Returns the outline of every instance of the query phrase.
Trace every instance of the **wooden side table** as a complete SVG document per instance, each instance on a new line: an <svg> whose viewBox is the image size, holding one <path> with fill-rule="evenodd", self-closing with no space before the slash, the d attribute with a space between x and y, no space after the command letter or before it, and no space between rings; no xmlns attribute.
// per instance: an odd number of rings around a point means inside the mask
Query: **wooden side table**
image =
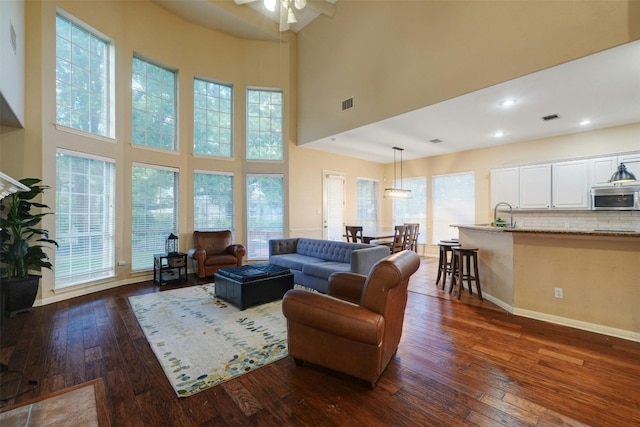
<svg viewBox="0 0 640 427"><path fill-rule="evenodd" d="M186 280L187 276L187 253L176 252L178 253L162 254L154 254L154 282L162 285L173 282L180 282Z"/></svg>

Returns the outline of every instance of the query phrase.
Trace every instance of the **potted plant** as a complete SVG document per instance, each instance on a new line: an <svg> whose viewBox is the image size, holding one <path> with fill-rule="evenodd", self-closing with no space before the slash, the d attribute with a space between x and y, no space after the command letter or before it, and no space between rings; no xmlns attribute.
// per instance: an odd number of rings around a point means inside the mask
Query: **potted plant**
<svg viewBox="0 0 640 427"><path fill-rule="evenodd" d="M39 286L40 276L34 273L40 272L42 268L52 269L52 266L42 244L52 244L57 246L57 242L48 238L48 231L38 227L44 216L51 214L47 205L32 200L41 195L49 186L39 185L41 179L27 178L18 181L28 187L29 191L17 192L5 197L0 203L0 274L5 302L5 311L11 315L19 312L31 310L36 298ZM32 212L32 208L41 209L37 213Z"/></svg>

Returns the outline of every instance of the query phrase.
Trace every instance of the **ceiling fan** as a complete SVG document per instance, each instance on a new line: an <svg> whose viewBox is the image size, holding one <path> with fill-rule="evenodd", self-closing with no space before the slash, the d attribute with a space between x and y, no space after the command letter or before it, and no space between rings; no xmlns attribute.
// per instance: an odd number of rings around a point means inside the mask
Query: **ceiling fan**
<svg viewBox="0 0 640 427"><path fill-rule="evenodd" d="M295 14L295 10L301 10L307 7L317 14L323 14L329 16L333 16L336 8L335 4L330 0L262 0L267 10L274 13L279 3L280 10L279 13L279 27L281 32L290 30L290 24L294 24L298 22ZM235 4L240 5L256 2L261 0L234 0Z"/></svg>

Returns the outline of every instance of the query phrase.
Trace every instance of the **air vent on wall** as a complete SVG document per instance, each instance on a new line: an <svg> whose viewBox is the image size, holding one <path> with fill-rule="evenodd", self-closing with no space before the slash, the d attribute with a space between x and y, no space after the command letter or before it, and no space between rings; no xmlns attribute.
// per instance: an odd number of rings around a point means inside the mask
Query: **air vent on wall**
<svg viewBox="0 0 640 427"><path fill-rule="evenodd" d="M354 107L354 98L352 97L342 101L342 111L348 110Z"/></svg>
<svg viewBox="0 0 640 427"><path fill-rule="evenodd" d="M559 119L559 115L557 114L553 114L551 115L544 116L543 115L542 120L547 121L558 119Z"/></svg>
<svg viewBox="0 0 640 427"><path fill-rule="evenodd" d="M440 143L443 141L440 139L437 138L429 140L429 142L434 143Z"/></svg>

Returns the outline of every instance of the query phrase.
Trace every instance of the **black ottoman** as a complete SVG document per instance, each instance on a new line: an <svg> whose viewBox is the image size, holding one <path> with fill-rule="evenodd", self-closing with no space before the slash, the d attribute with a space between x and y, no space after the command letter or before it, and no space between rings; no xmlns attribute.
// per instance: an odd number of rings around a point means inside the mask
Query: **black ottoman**
<svg viewBox="0 0 640 427"><path fill-rule="evenodd" d="M215 296L226 300L243 310L248 307L265 303L282 298L284 294L294 286L293 275L288 268L267 264L254 264L218 270L214 275Z"/></svg>

